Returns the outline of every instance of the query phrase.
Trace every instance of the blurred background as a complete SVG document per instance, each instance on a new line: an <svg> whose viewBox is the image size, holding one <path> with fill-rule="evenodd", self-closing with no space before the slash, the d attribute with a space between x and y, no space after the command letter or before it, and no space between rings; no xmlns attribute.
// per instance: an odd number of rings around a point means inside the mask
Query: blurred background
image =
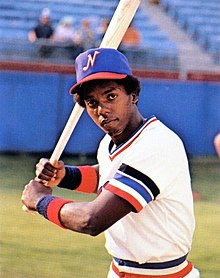
<svg viewBox="0 0 220 278"><path fill-rule="evenodd" d="M86 49L99 46L101 39L118 3L116 0L107 1L103 0L94 1L90 0L86 3L76 0L61 1L57 0L28 0L22 1L10 0L0 2L0 67L1 71L0 88L1 107L0 114L1 119L0 150L14 152L40 152L53 150L55 144L73 107L73 102L67 91L75 80L74 69L74 60L78 53ZM140 108L145 117L154 114L177 132L183 138L188 154L194 156L216 155L213 145L214 136L220 131L220 16L220 0L214 0L208 1L200 0L189 1L177 0L144 1L141 4L129 29L119 48L128 58L135 75L142 79L142 90ZM103 135L84 114L66 149L66 153L74 153L95 154L98 142Z"/></svg>
<svg viewBox="0 0 220 278"><path fill-rule="evenodd" d="M21 210L20 197L23 187L34 175L35 163L43 156L49 157L54 148L74 105L72 98L67 91L75 81L74 59L79 53L86 49L99 46L109 22L119 1L115 0L89 0L85 2L78 0L6 0L0 0L0 99L1 103L0 116L0 155L1 209L1 277L51 277L51 270L54 270L53 277L105 277L110 259L104 249L104 241L102 236L95 240L68 232L64 233L38 217L26 216ZM140 78L142 86L139 107L145 117L155 115L178 134L184 142L187 154L189 158L196 213L198 223L191 257L201 270L204 277L220 277L218 244L219 246L220 218L219 194L220 180L220 164L214 144L214 138L220 131L220 0L143 0L119 47L127 57L135 75ZM61 158L71 164L95 163L98 143L104 134L100 131L84 112ZM73 199L82 200L89 198L73 193ZM84 266L84 257L91 266L87 270ZM44 259L53 256L53 262L46 263ZM28 255L30 263L25 262Z"/></svg>

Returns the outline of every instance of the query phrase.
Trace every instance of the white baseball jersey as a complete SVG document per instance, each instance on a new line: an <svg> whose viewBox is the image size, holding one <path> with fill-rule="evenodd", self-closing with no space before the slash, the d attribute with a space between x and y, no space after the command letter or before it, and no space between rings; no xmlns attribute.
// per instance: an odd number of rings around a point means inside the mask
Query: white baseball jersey
<svg viewBox="0 0 220 278"><path fill-rule="evenodd" d="M100 178L99 187L100 190L109 190L115 194L125 199L132 204L136 211L130 213L113 225L105 232L106 240L106 248L111 255L118 258L142 263L149 262L162 262L176 259L188 253L190 249L195 225L191 184L188 163L183 144L179 137L162 123L155 116L147 120L132 134L128 140L115 148L112 143L110 136L106 135L100 143L98 151L98 157Z"/></svg>

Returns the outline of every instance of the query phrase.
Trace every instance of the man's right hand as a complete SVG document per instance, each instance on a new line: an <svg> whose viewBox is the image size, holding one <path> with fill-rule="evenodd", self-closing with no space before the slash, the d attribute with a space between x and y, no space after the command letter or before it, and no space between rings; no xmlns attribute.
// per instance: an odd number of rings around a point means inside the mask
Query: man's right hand
<svg viewBox="0 0 220 278"><path fill-rule="evenodd" d="M42 157L36 166L36 170L35 172L36 176L35 181L39 182L47 186L51 187L59 185L59 184L65 176L66 172L65 168L64 163L63 161L55 161L52 163L47 159Z"/></svg>

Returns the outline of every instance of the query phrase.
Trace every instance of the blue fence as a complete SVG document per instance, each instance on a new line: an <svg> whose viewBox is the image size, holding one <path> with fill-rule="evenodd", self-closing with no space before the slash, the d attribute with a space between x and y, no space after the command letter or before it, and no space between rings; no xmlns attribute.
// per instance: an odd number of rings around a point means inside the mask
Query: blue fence
<svg viewBox="0 0 220 278"><path fill-rule="evenodd" d="M0 151L33 152L52 152L70 114L74 104L68 90L75 77L63 74L34 73L9 71L2 71L0 78L0 99L1 103L0 116ZM141 79L142 85L142 92L140 96L139 106L141 111L145 117L154 114L178 134L183 139L188 154L192 156L203 155L214 155L213 139L215 134L220 131L220 83L183 81L173 81ZM82 117L68 143L64 153L73 154L95 154L99 141L104 134L95 125L84 112Z"/></svg>

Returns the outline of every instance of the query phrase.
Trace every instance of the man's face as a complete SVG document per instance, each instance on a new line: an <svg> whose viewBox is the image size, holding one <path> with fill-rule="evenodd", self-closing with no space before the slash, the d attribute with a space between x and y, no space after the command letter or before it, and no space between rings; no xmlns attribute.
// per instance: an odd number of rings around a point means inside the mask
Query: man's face
<svg viewBox="0 0 220 278"><path fill-rule="evenodd" d="M130 95L128 95L123 86L119 85L115 82L111 81L106 82L99 85L95 86L93 90L86 96L85 101L86 109L89 115L98 126L112 137L112 140L116 143L120 143L124 141L133 131L133 122L136 117L133 117L137 111L136 102L137 97L135 93Z"/></svg>
<svg viewBox="0 0 220 278"><path fill-rule="evenodd" d="M41 17L40 20L42 24L48 24L50 19L49 17Z"/></svg>

